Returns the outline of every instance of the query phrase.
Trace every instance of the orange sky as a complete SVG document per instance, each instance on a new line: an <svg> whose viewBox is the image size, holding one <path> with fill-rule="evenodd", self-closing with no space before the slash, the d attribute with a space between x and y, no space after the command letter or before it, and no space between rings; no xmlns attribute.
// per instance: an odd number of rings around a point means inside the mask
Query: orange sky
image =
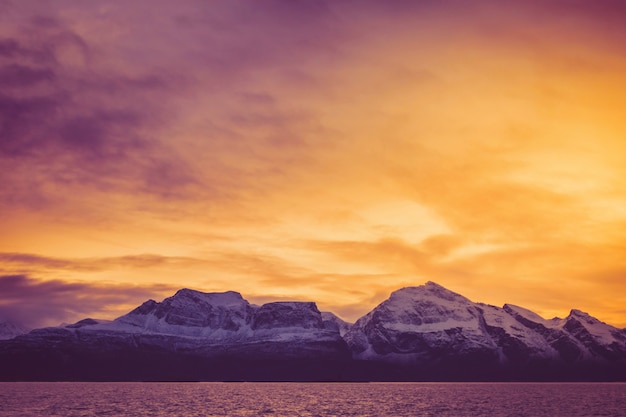
<svg viewBox="0 0 626 417"><path fill-rule="evenodd" d="M620 1L366 1L220 1L176 3L171 1L87 2L56 1L43 3L0 1L0 317L41 325L92 317L113 318L151 297L160 300L183 286L204 291L237 290L254 303L283 299L311 300L349 320L355 320L400 287L434 281L477 302L520 304L547 318L566 315L575 307L618 327L626 327L626 95L626 6Z"/></svg>

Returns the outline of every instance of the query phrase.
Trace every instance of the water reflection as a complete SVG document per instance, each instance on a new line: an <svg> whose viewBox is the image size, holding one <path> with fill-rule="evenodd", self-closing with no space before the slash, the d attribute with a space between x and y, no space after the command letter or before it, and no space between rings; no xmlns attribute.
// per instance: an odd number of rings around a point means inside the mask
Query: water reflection
<svg viewBox="0 0 626 417"><path fill-rule="evenodd" d="M101 383L0 383L0 416L180 416L184 417L205 416L483 416L626 416L626 384L621 383L368 383Z"/></svg>

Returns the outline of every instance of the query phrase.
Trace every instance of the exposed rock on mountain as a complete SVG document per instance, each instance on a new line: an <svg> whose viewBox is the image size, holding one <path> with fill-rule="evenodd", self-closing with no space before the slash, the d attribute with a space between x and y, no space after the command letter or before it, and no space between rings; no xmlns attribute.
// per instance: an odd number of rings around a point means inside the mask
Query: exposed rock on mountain
<svg viewBox="0 0 626 417"><path fill-rule="evenodd" d="M312 380L341 378L337 364L349 362L350 354L344 341L336 330L325 327L321 314L313 302L282 302L266 304L260 307L251 305L237 292L206 293L183 289L162 302L148 301L129 313L113 321L86 319L70 325L39 329L0 345L1 379L10 380L68 380L245 380Z"/></svg>
<svg viewBox="0 0 626 417"><path fill-rule="evenodd" d="M117 323L135 326L144 330L163 334L215 338L229 337L234 338L243 336L250 327L255 309L239 293L231 291L223 293L207 293L186 289L181 289L173 296L166 299L160 304L150 299L128 314L116 319Z"/></svg>
<svg viewBox="0 0 626 417"><path fill-rule="evenodd" d="M626 342L624 331L610 326L576 309L565 319L545 320L529 310L507 304L502 308L473 302L432 282L422 286L406 288L393 292L389 298L356 322L344 337L356 360L383 363L431 376L438 373L442 375L469 376L489 378L543 379L591 376L602 379L603 375L617 375L612 369L624 369L626 362Z"/></svg>
<svg viewBox="0 0 626 417"><path fill-rule="evenodd" d="M524 308L507 304L502 308L473 302L432 282L421 286L400 289L352 325L329 313L321 313L313 302L277 302L254 306L236 292L206 293L184 289L160 302L149 300L129 313L112 321L87 318L70 325L40 329L0 342L0 379L9 380L419 380L626 380L626 332L606 324L578 310L572 310L568 318L547 320Z"/></svg>
<svg viewBox="0 0 626 417"><path fill-rule="evenodd" d="M255 312L252 327L253 330L259 330L264 329L268 330L288 328L317 329L324 329L324 326L321 314L314 303L310 302L303 303L293 302L274 302L263 305Z"/></svg>
<svg viewBox="0 0 626 417"><path fill-rule="evenodd" d="M345 321L340 318L334 314L330 312L323 312L321 313L325 328L331 330L339 332L342 337L349 331L353 324Z"/></svg>
<svg viewBox="0 0 626 417"><path fill-rule="evenodd" d="M391 362L410 362L431 360L448 355L456 355L471 356L475 354L489 355L497 351L497 344L486 334L485 323L479 307L467 299L436 284L428 282L425 286L406 288L393 292L389 298L365 316L358 320L345 337L356 359L381 359Z"/></svg>

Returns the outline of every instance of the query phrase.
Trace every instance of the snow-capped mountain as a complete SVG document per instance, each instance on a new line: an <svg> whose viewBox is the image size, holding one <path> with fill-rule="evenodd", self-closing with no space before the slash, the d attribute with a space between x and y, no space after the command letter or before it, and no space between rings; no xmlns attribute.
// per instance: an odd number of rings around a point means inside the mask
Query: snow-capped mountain
<svg viewBox="0 0 626 417"><path fill-rule="evenodd" d="M428 283L424 286L405 288L393 292L390 297L365 316L358 320L345 337L355 358L385 360L393 362L414 362L418 360L430 360L450 352L461 355L468 355L473 353L497 351L497 344L491 338L485 337L485 327L479 308L463 296L453 293L434 283Z"/></svg>
<svg viewBox="0 0 626 417"><path fill-rule="evenodd" d="M246 336L250 333L253 316L256 308L251 305L238 293L231 291L223 293L204 293L187 289L181 289L173 296L166 299L160 303L150 299L131 312L115 320L115 324L121 329L132 331L145 331L173 335L200 337L212 339L238 339ZM128 329L120 325L126 325L135 326Z"/></svg>
<svg viewBox="0 0 626 417"><path fill-rule="evenodd" d="M606 366L617 364L623 367L626 362L626 335L624 331L608 325L578 310L573 310L567 318L546 320L526 309L507 304L502 308L474 302L435 283L429 282L422 286L406 288L393 292L389 298L356 322L344 337L356 360L384 362L406 366L427 367L450 364L461 366L465 364L479 365L491 369L519 369L525 366L539 366L544 363L559 368L597 365Z"/></svg>
<svg viewBox="0 0 626 417"><path fill-rule="evenodd" d="M347 355L346 344L336 330L325 325L322 315L313 302L273 302L258 306L252 305L237 292L205 293L188 289L181 289L175 295L160 302L149 300L127 314L112 321L87 319L66 326L40 329L22 337L21 341L42 340L60 338L70 341L79 340L81 345L96 349L102 345L110 346L112 341L121 346L183 352L207 357L226 353L245 352L248 348L262 353L266 357L274 355L281 358L285 355L293 357Z"/></svg>
<svg viewBox="0 0 626 417"><path fill-rule="evenodd" d="M73 324L35 330L0 343L0 379L136 380L412 380L507 379L626 380L626 331L606 324L578 310L572 310L568 318L547 320L524 308L506 304L502 308L474 302L435 283L429 282L424 285L396 290L389 298L351 325L330 312L321 313L314 302L274 302L258 306L250 304L238 292L208 293L184 289L160 302L149 300L129 313L114 320L83 319Z"/></svg>
<svg viewBox="0 0 626 417"><path fill-rule="evenodd" d="M252 305L237 292L207 293L186 289L181 289L173 296L160 303L150 300L134 310L110 323L99 324L96 328L108 329L132 333L149 333L202 339L203 343L222 344L238 344L265 341L293 341L310 339L316 343L324 341L343 343L334 329L327 329L321 314L314 302L273 302L258 306Z"/></svg>
<svg viewBox="0 0 626 417"><path fill-rule="evenodd" d="M346 344L337 330L326 325L314 302L275 302L257 306L250 304L237 292L207 293L183 289L160 303L150 299L129 313L112 321L87 318L69 325L39 329L0 344L0 379L65 379L92 380L181 379L203 380L244 379L265 380L338 379L336 363L349 361L350 355Z"/></svg>

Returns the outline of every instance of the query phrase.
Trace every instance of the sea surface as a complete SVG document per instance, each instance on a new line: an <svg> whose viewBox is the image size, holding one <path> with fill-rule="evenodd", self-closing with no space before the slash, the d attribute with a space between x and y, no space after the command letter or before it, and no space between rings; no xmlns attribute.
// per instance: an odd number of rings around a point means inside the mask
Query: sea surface
<svg viewBox="0 0 626 417"><path fill-rule="evenodd" d="M46 383L19 382L15 383L0 383L0 416L137 416L370 416L551 416L613 416L626 416L626 383L88 383L66 382Z"/></svg>

